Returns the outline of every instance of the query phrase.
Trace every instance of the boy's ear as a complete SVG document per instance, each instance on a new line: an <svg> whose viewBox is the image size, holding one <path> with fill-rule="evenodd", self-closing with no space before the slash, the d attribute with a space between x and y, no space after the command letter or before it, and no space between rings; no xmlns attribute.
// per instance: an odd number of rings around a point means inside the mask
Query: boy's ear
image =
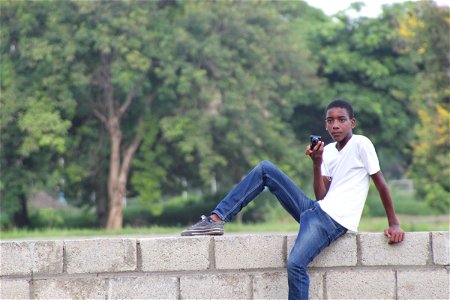
<svg viewBox="0 0 450 300"><path fill-rule="evenodd" d="M356 127L357 122L355 118L352 118L351 121L351 125L352 129Z"/></svg>

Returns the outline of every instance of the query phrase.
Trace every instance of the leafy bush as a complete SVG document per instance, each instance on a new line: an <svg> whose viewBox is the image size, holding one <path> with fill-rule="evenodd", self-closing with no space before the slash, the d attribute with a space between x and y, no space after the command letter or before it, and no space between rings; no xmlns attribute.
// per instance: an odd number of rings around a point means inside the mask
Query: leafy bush
<svg viewBox="0 0 450 300"><path fill-rule="evenodd" d="M444 189L442 185L435 183L429 183L424 186L425 192L425 202L431 207L444 214L449 213L450 209L450 193Z"/></svg>
<svg viewBox="0 0 450 300"><path fill-rule="evenodd" d="M90 210L74 208L57 209L53 208L45 208L31 211L29 215L30 222L33 229L48 228L92 228L97 227L97 218L94 212Z"/></svg>
<svg viewBox="0 0 450 300"><path fill-rule="evenodd" d="M146 209L141 206L140 201L131 202L124 210L124 226L148 226L152 225L175 226L182 226L190 224L199 219L201 214L209 215L210 213L225 194L224 192L214 193L203 196L199 196L191 195L185 198L181 196L169 199L162 207L162 211L157 213L153 212L152 210Z"/></svg>
<svg viewBox="0 0 450 300"><path fill-rule="evenodd" d="M429 215L438 214L439 212L435 209L429 206L426 201L418 199L416 194L412 193L404 193L391 188L391 194L394 204L395 209L397 214L408 215ZM377 217L386 216L385 210L378 193L375 187L372 185L370 188L365 207L363 213L364 216L370 216Z"/></svg>
<svg viewBox="0 0 450 300"><path fill-rule="evenodd" d="M143 208L139 201L130 201L128 206L124 210L124 226L131 226L135 227L156 225L167 226L185 226L197 221L201 215L209 215L228 191L219 191L221 192L199 196L189 196L186 198L180 196L172 198L165 203L162 208L162 212L158 214L153 213L151 210ZM269 192L264 192L243 209L236 219L245 223L256 223L265 222L269 220L276 220L288 216L275 197Z"/></svg>

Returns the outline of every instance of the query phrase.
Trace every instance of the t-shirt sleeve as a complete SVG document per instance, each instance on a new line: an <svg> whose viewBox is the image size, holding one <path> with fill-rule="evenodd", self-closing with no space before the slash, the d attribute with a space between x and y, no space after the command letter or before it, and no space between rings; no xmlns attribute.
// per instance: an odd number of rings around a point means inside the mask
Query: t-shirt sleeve
<svg viewBox="0 0 450 300"><path fill-rule="evenodd" d="M372 142L367 138L363 138L359 148L360 152L360 156L365 168L369 175L372 175L380 171L380 167L378 157L374 146Z"/></svg>

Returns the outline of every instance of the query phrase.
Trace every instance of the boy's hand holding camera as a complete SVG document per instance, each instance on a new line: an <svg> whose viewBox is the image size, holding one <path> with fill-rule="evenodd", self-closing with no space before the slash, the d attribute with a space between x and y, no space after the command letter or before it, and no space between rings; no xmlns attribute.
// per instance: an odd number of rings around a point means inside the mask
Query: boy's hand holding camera
<svg viewBox="0 0 450 300"><path fill-rule="evenodd" d="M322 161L322 156L324 148L324 142L322 141L320 136L312 135L310 136L311 144L306 147L305 154L309 156L310 156L313 161L314 165L315 164L321 165Z"/></svg>

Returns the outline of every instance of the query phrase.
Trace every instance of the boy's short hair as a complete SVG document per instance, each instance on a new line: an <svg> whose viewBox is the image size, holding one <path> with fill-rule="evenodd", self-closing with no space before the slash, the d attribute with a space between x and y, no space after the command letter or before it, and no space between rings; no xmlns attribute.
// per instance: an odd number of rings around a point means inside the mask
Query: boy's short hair
<svg viewBox="0 0 450 300"><path fill-rule="evenodd" d="M348 113L349 117L352 119L354 118L354 114L352 106L350 103L342 99L338 99L334 100L328 105L326 109L325 114L326 116L327 111L332 108L341 108L345 109Z"/></svg>

